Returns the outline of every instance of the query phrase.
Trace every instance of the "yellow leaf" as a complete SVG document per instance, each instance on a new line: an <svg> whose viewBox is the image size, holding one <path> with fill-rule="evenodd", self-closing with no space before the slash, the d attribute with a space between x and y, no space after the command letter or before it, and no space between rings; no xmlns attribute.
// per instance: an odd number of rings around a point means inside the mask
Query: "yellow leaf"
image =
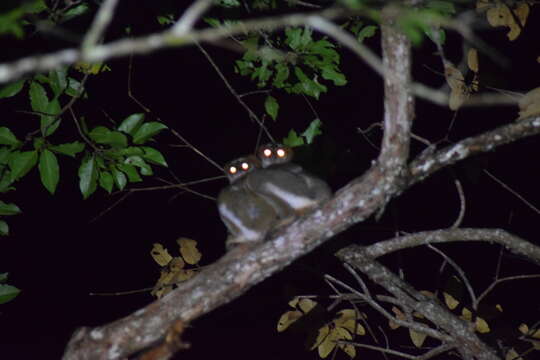
<svg viewBox="0 0 540 360"><path fill-rule="evenodd" d="M472 48L468 50L468 57L467 55L468 66L472 71L477 72L479 71L478 57L478 53L476 49Z"/></svg>
<svg viewBox="0 0 540 360"><path fill-rule="evenodd" d="M297 310L293 311L288 311L283 314L280 318L278 322L277 329L278 332L281 332L288 328L289 326L303 316L302 312L301 312Z"/></svg>
<svg viewBox="0 0 540 360"><path fill-rule="evenodd" d="M110 67L106 65L102 66L102 63L96 63L92 64L84 62L78 62L74 64L74 68L79 71L86 74L95 75L101 72L107 71L111 71Z"/></svg>
<svg viewBox="0 0 540 360"><path fill-rule="evenodd" d="M414 345L418 348L420 348L423 344L424 340L425 342L426 335L422 333L419 333L411 329L409 329L409 331L410 337Z"/></svg>
<svg viewBox="0 0 540 360"><path fill-rule="evenodd" d="M520 324L518 328L521 333L524 334L528 334L528 332L529 330L527 325L523 323L521 324Z"/></svg>
<svg viewBox="0 0 540 360"><path fill-rule="evenodd" d="M290 301L288 302L289 306L293 307L291 308L296 308L297 305L300 299L299 297L295 297Z"/></svg>
<svg viewBox="0 0 540 360"><path fill-rule="evenodd" d="M180 252L183 258L187 263L192 265L197 264L200 260L202 255L197 248L197 241L187 238L180 238L176 240L180 247Z"/></svg>
<svg viewBox="0 0 540 360"><path fill-rule="evenodd" d="M167 285L172 283L174 278L174 274L169 271L167 270L169 269L165 269L160 272L160 277L156 283L153 290L152 289L151 295L156 296L154 297L160 298L169 292L172 291L172 285L169 286Z"/></svg>
<svg viewBox="0 0 540 360"><path fill-rule="evenodd" d="M168 252L161 244L157 243L154 243L151 251L151 255L156 262L161 266L164 266L168 264L172 259L171 255Z"/></svg>
<svg viewBox="0 0 540 360"><path fill-rule="evenodd" d="M490 330L489 326L485 320L479 317L476 318L475 327L476 331L477 331L480 333L486 333L490 332Z"/></svg>
<svg viewBox="0 0 540 360"><path fill-rule="evenodd" d="M196 273L193 269L184 269L179 271L176 277L177 281L180 282L186 281L192 278Z"/></svg>
<svg viewBox="0 0 540 360"><path fill-rule="evenodd" d="M346 309L338 312L339 317L333 321L336 327L342 327L346 329L351 333L355 333L356 328L356 335L365 335L365 330L363 326L358 322L360 315L353 309Z"/></svg>
<svg viewBox="0 0 540 360"><path fill-rule="evenodd" d="M352 359L353 358L356 356L356 351L354 346L352 345L344 344L340 344L339 347L341 349Z"/></svg>
<svg viewBox="0 0 540 360"><path fill-rule="evenodd" d="M492 27L504 26L509 28L509 31L506 36L512 41L516 39L521 34L521 29L525 24L530 11L529 6L525 1L517 2L517 6L512 10L505 4L498 2L487 10L486 17ZM516 22L516 18L521 24L521 25Z"/></svg>
<svg viewBox="0 0 540 360"><path fill-rule="evenodd" d="M451 295L445 292L443 292L443 296L445 300L445 302L448 308L451 310L455 309L459 304L459 301L458 301Z"/></svg>
<svg viewBox="0 0 540 360"><path fill-rule="evenodd" d="M305 314L311 311L317 304L317 302L307 298L301 298L299 302L299 307L301 311Z"/></svg>
<svg viewBox="0 0 540 360"><path fill-rule="evenodd" d="M323 341L327 338L330 331L329 326L327 325L325 325L318 330L318 335L316 340L312 347L309 349L312 350L316 348L323 343Z"/></svg>
<svg viewBox="0 0 540 360"><path fill-rule="evenodd" d="M518 105L520 110L518 119L526 118L532 116L540 115L540 87L538 87L526 93L519 101Z"/></svg>
<svg viewBox="0 0 540 360"><path fill-rule="evenodd" d="M501 312L503 312L503 309L501 305L499 304L498 304L494 307L497 307L495 308Z"/></svg>
<svg viewBox="0 0 540 360"><path fill-rule="evenodd" d="M523 360L523 358L518 355L516 351L512 348L508 351L508 352L505 357L505 360Z"/></svg>
<svg viewBox="0 0 540 360"><path fill-rule="evenodd" d="M449 106L451 110L457 110L469 96L469 90L466 85L463 74L456 68L451 64L445 62L445 74L446 80L451 90L449 102Z"/></svg>
<svg viewBox="0 0 540 360"><path fill-rule="evenodd" d="M471 311L466 308L463 308L462 313L462 318L467 321L471 321L472 317L472 315Z"/></svg>
<svg viewBox="0 0 540 360"><path fill-rule="evenodd" d="M341 327L336 327L331 329L328 335L318 347L319 355L322 358L326 358L335 347L337 341L344 340L352 340L352 335L345 329Z"/></svg>
<svg viewBox="0 0 540 360"><path fill-rule="evenodd" d="M185 264L185 263L181 257L174 257L169 263L168 265L169 271L173 273L177 273L182 269L184 268Z"/></svg>

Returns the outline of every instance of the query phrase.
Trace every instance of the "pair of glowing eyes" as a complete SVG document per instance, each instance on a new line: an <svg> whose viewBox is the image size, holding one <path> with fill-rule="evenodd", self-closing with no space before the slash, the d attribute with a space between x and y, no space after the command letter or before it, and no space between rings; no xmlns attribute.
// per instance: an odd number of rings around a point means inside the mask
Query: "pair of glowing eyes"
<svg viewBox="0 0 540 360"><path fill-rule="evenodd" d="M244 171L246 171L250 168L250 164L246 162L242 162L240 165L240 169ZM239 170L236 166L232 166L230 167L229 168L229 173L232 174L236 174Z"/></svg>
<svg viewBox="0 0 540 360"><path fill-rule="evenodd" d="M285 150L280 148L276 150L276 154L278 158L282 158L285 157L286 153L286 151ZM271 157L273 152L272 151L272 150L267 148L263 150L263 154L266 158L270 158Z"/></svg>

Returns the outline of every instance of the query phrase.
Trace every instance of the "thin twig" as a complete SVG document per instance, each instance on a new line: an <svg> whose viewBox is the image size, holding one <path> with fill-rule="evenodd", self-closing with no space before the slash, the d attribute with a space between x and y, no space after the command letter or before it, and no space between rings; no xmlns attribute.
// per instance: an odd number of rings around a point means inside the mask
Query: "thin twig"
<svg viewBox="0 0 540 360"><path fill-rule="evenodd" d="M463 220L465 214L466 206L465 198L463 190L461 183L458 179L455 179L454 182L456 186L458 193L460 201L460 209L458 217L454 223L451 227L452 228L458 228L461 224Z"/></svg>
<svg viewBox="0 0 540 360"><path fill-rule="evenodd" d="M437 253L442 256L444 260L448 263L457 271L466 287L469 293L470 299L471 297L471 301L474 305L476 302L476 296L472 287L465 273L461 267L449 257L440 250L432 245L431 244L427 244L428 248L429 248ZM476 308L473 309L477 310Z"/></svg>
<svg viewBox="0 0 540 360"><path fill-rule="evenodd" d="M540 275L520 275L516 276L512 276L498 279L493 282L489 285L487 289L482 292L478 298L474 304L473 302L473 307L477 308L477 307L484 297L488 295L497 285L503 282L517 280L540 278Z"/></svg>
<svg viewBox="0 0 540 360"><path fill-rule="evenodd" d="M523 202L526 205L535 212L540 215L540 210L533 205L522 196L503 182L493 175L488 171L484 169L483 172L500 185L506 190L508 191Z"/></svg>
<svg viewBox="0 0 540 360"><path fill-rule="evenodd" d="M213 160L203 153L198 149L190 143L174 129L170 128L170 131L186 145L193 151L195 152L206 160L217 168L222 172L223 172L223 168Z"/></svg>
<svg viewBox="0 0 540 360"><path fill-rule="evenodd" d="M249 107L239 96L232 86L228 81L221 71L217 65L203 47L197 42L196 45L217 73L233 96L235 97L240 104L248 113L251 119L255 120L263 131L264 131L270 140L275 143L275 141L272 136L259 118Z"/></svg>

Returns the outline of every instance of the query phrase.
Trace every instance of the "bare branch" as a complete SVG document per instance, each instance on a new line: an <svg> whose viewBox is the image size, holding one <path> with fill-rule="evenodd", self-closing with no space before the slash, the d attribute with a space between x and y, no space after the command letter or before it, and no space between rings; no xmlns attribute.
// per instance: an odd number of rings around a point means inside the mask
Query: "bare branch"
<svg viewBox="0 0 540 360"><path fill-rule="evenodd" d="M101 6L98 11L91 25L90 29L83 40L81 47L83 52L84 52L93 47L99 42L103 35L107 27L112 20L113 16L118 0L106 0Z"/></svg>
<svg viewBox="0 0 540 360"><path fill-rule="evenodd" d="M540 247L507 232L501 229L480 229L462 228L460 229L450 229L421 232L391 239L379 242L366 248L366 254L374 258L391 253L396 251L421 245L450 242L473 241L483 241L492 243L494 242L502 245L515 254L527 257L540 265Z"/></svg>

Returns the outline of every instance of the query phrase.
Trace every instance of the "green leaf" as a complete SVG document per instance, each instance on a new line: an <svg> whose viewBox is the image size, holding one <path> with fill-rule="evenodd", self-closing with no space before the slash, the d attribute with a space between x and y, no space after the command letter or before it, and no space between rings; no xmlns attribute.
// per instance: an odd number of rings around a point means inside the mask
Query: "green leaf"
<svg viewBox="0 0 540 360"><path fill-rule="evenodd" d="M56 116L60 113L61 109L60 103L56 97L47 106L45 112L52 115L41 115L41 132L45 137L50 135L54 133L60 124L60 118Z"/></svg>
<svg viewBox="0 0 540 360"><path fill-rule="evenodd" d="M0 273L0 283L3 283L7 281L9 273L7 272L3 273Z"/></svg>
<svg viewBox="0 0 540 360"><path fill-rule="evenodd" d="M336 70L334 66L332 65L327 65L322 68L322 77L327 80L333 81L334 85L338 86L342 86L347 84L347 81L344 74Z"/></svg>
<svg viewBox="0 0 540 360"><path fill-rule="evenodd" d="M73 157L80 152L84 150L86 144L76 141L75 142L49 146L49 149L57 153Z"/></svg>
<svg viewBox="0 0 540 360"><path fill-rule="evenodd" d="M363 27L361 31L359 32L357 36L357 40L361 43L367 38L373 37L375 34L377 30L377 26L373 25L369 25L364 27Z"/></svg>
<svg viewBox="0 0 540 360"><path fill-rule="evenodd" d="M36 165L38 158L38 153L34 150L35 151L18 152L20 151L12 152L9 157L8 164L11 170L11 181L17 180L21 178L25 175Z"/></svg>
<svg viewBox="0 0 540 360"><path fill-rule="evenodd" d="M312 32L309 28L289 28L285 30L286 38L286 42L290 48L296 51L300 51L304 49L307 45L313 41L311 36Z"/></svg>
<svg viewBox="0 0 540 360"><path fill-rule="evenodd" d="M67 67L63 67L56 69L49 72L50 85L55 97L57 97L63 93L67 89L68 85L67 78Z"/></svg>
<svg viewBox="0 0 540 360"><path fill-rule="evenodd" d="M106 190L109 194L112 192L113 184L113 177L110 172L106 171L101 171L99 175L99 183L102 188Z"/></svg>
<svg viewBox="0 0 540 360"><path fill-rule="evenodd" d="M308 127L301 135L306 138L307 144L311 144L316 136L322 134L321 128L321 124L322 124L321 120L317 118L317 119L313 120Z"/></svg>
<svg viewBox="0 0 540 360"><path fill-rule="evenodd" d="M117 131L113 131L103 126L98 126L92 130L89 134L90 138L96 142L96 143L109 145L115 147L127 147L127 137L122 133Z"/></svg>
<svg viewBox="0 0 540 360"><path fill-rule="evenodd" d="M127 183L127 179L125 174L119 170L115 168L112 169L112 174L114 182L119 190L123 190L125 187Z"/></svg>
<svg viewBox="0 0 540 360"><path fill-rule="evenodd" d="M268 95L266 98L265 103L265 109L268 115L270 115L274 121L276 120L279 109L279 105L276 99L272 96Z"/></svg>
<svg viewBox="0 0 540 360"><path fill-rule="evenodd" d="M21 213L21 212L20 208L16 205L12 203L7 204L2 201L0 201L0 215L5 216L15 215Z"/></svg>
<svg viewBox="0 0 540 360"><path fill-rule="evenodd" d="M160 165L165 167L169 167L163 155L157 150L151 147L141 147L144 151L144 155L142 155L144 159L149 161L149 162Z"/></svg>
<svg viewBox="0 0 540 360"><path fill-rule="evenodd" d="M31 105L32 110L38 112L46 112L49 101L45 90L43 86L37 82L33 81L30 84L29 93Z"/></svg>
<svg viewBox="0 0 540 360"><path fill-rule="evenodd" d="M65 92L68 96L76 97L80 96L83 92L84 88L82 86L81 82L73 78L69 77L68 80L68 86Z"/></svg>
<svg viewBox="0 0 540 360"><path fill-rule="evenodd" d="M219 27L221 24L219 20L215 18L208 17L204 17L203 20L205 22L209 25L213 27Z"/></svg>
<svg viewBox="0 0 540 360"><path fill-rule="evenodd" d="M168 14L164 15L161 15L157 16L157 20L160 25L169 25L174 23L175 22L174 15L172 14Z"/></svg>
<svg viewBox="0 0 540 360"><path fill-rule="evenodd" d="M0 220L0 236L5 236L9 235L9 227L6 221L2 220Z"/></svg>
<svg viewBox="0 0 540 360"><path fill-rule="evenodd" d="M8 163L9 157L11 153L11 149L7 147L0 147L0 165L5 165Z"/></svg>
<svg viewBox="0 0 540 360"><path fill-rule="evenodd" d="M97 185L97 170L96 163L94 155L85 157L81 163L78 174L79 176L79 187L84 199L88 198L96 189Z"/></svg>
<svg viewBox="0 0 540 360"><path fill-rule="evenodd" d="M142 181L142 179L133 165L127 164L118 164L117 167L124 173L128 176L128 180L131 182L138 182Z"/></svg>
<svg viewBox="0 0 540 360"><path fill-rule="evenodd" d="M443 15L450 15L455 14L456 11L455 6L451 1L445 1L434 0L430 1L427 1L425 5L426 7L439 13Z"/></svg>
<svg viewBox="0 0 540 360"><path fill-rule="evenodd" d="M20 292L20 290L13 286L2 284L4 285L0 285L0 304L3 304L8 302L14 299Z"/></svg>
<svg viewBox="0 0 540 360"><path fill-rule="evenodd" d="M64 13L60 21L62 23L70 20L74 18L82 15L88 12L90 8L89 8L88 4L84 3L81 4L76 6L70 9Z"/></svg>
<svg viewBox="0 0 540 360"><path fill-rule="evenodd" d="M137 131L144 121L145 114L143 113L136 113L130 115L122 121L122 123L118 126L118 130L131 135L132 137L136 131Z"/></svg>
<svg viewBox="0 0 540 360"><path fill-rule="evenodd" d="M17 146L20 142L19 141L11 131L9 128L5 127L0 127L0 144L3 145Z"/></svg>
<svg viewBox="0 0 540 360"><path fill-rule="evenodd" d="M240 2L237 0L219 0L215 2L218 4L216 5L227 8L238 7L240 6Z"/></svg>
<svg viewBox="0 0 540 360"><path fill-rule="evenodd" d="M326 86L320 84L316 81L308 78L300 67L296 66L295 69L295 74L301 82L295 85L294 90L298 93L303 93L318 99L321 92L326 92L327 90Z"/></svg>
<svg viewBox="0 0 540 360"><path fill-rule="evenodd" d="M45 148L41 153L39 163L39 168L40 176L42 183L48 191L52 194L54 194L59 180L59 167L57 159L53 152Z"/></svg>
<svg viewBox="0 0 540 360"><path fill-rule="evenodd" d="M149 140L149 139L163 130L168 128L167 126L161 123L157 122L149 122L144 124L133 134L133 142L136 144L142 144Z"/></svg>
<svg viewBox="0 0 540 360"><path fill-rule="evenodd" d="M26 80L22 79L8 84L4 86L0 89L0 98L8 98L14 96L19 93L22 89Z"/></svg>
<svg viewBox="0 0 540 360"><path fill-rule="evenodd" d="M299 146L304 145L304 141L303 138L298 136L295 130L290 130L287 137L283 139L282 143L287 146L291 147L295 147Z"/></svg>
<svg viewBox="0 0 540 360"><path fill-rule="evenodd" d="M275 77L273 81L273 85L278 88L282 88L286 85L285 82L289 77L290 72L288 67L287 65L282 63L278 63L275 67L276 73Z"/></svg>
<svg viewBox="0 0 540 360"><path fill-rule="evenodd" d="M133 155L135 156L129 156L129 157L125 159L124 163L126 164L135 166L139 168L142 175L152 175L153 173L151 166L147 164L141 156Z"/></svg>

